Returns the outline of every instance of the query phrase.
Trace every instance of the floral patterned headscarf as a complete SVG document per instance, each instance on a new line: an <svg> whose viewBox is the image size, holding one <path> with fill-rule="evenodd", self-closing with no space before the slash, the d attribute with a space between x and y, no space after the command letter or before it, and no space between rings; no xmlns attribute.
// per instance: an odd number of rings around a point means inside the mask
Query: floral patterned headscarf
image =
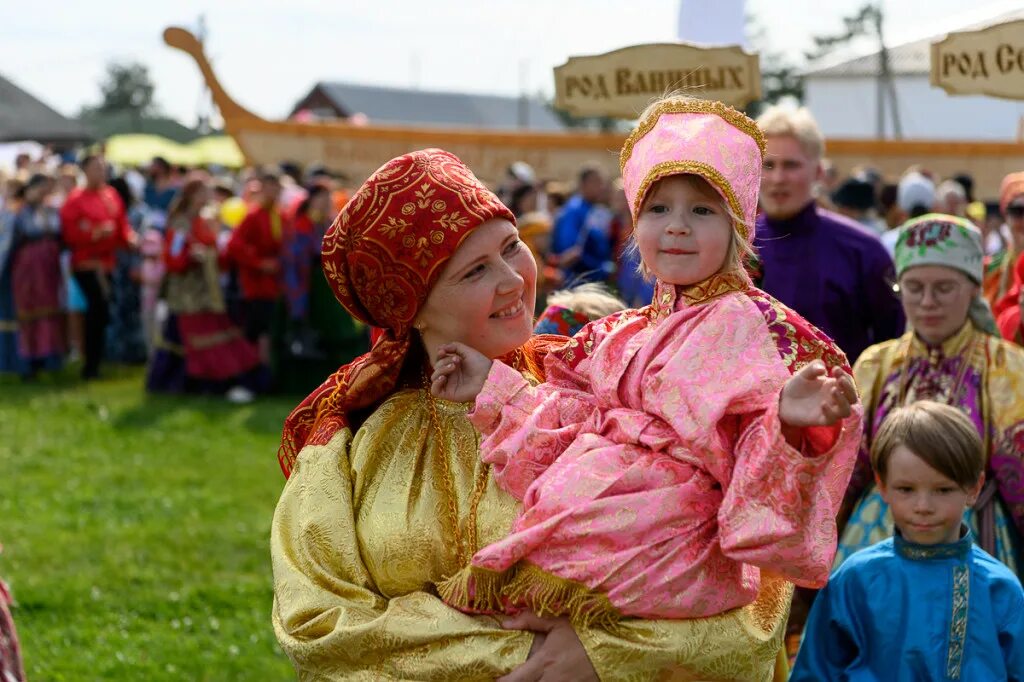
<svg viewBox="0 0 1024 682"><path fill-rule="evenodd" d="M349 425L350 412L372 406L393 392L412 341L410 334L413 321L448 260L471 232L488 220L501 217L515 224L515 217L454 154L438 149L425 149L394 158L376 171L346 204L323 239L323 270L338 300L352 316L378 329L371 351L337 370L290 414L285 423L279 459L285 477L289 476L299 451L305 444L326 444L337 431Z"/></svg>
<svg viewBox="0 0 1024 682"><path fill-rule="evenodd" d="M981 235L977 227L967 219L949 215L932 213L921 216L907 222L901 227L894 253L897 278L912 267L923 265L942 265L962 272L976 284L982 283L984 254ZM967 314L979 329L991 334L998 335L992 313L979 288L979 293Z"/></svg>

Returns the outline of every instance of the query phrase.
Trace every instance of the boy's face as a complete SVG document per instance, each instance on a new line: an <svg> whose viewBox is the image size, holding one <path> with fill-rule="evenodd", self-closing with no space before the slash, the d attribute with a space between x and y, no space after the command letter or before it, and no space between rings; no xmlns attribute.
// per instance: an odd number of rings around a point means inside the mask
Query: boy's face
<svg viewBox="0 0 1024 682"><path fill-rule="evenodd" d="M933 468L903 445L898 445L889 458L886 480L876 479L883 498L890 506L895 522L906 540L917 544L930 545L956 542L960 536L960 525L964 510L976 501L984 481L984 476L970 489L961 488L958 484Z"/></svg>

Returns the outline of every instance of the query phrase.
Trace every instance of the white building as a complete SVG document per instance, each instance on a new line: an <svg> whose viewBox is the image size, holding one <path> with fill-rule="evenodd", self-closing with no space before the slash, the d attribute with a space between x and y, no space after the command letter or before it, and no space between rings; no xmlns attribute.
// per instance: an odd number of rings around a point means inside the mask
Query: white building
<svg viewBox="0 0 1024 682"><path fill-rule="evenodd" d="M931 43L941 39L942 35L889 48L888 53L898 107L903 139L952 140L1024 141L1022 126L1024 101L1013 101L984 96L953 96L929 83ZM805 71L805 104L814 114L826 138L879 138L878 89L879 54L875 53ZM1024 10L1017 10L962 29L972 30L1017 19L1024 19ZM890 107L886 99L883 137L892 138L894 129Z"/></svg>

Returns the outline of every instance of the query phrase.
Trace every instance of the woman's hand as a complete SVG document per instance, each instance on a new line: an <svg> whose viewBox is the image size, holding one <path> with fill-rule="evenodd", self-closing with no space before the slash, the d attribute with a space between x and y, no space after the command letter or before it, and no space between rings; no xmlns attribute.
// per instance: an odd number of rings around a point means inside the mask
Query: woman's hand
<svg viewBox="0 0 1024 682"><path fill-rule="evenodd" d="M597 675L578 636L567 618L541 618L528 610L518 615L504 620L501 625L506 629L529 630L545 637L538 648L532 649L529 659L510 673L500 678L497 682L600 682Z"/></svg>
<svg viewBox="0 0 1024 682"><path fill-rule="evenodd" d="M466 402L474 400L483 387L492 365L492 361L481 353L463 344L454 342L445 345L440 348L431 379L431 392L436 396L444 399L462 402Z"/></svg>
<svg viewBox="0 0 1024 682"><path fill-rule="evenodd" d="M815 361L800 370L787 381L780 395L779 417L784 427L801 428L811 426L829 426L850 415L858 399L854 383L851 377L839 367L833 368L830 376L823 362Z"/></svg>

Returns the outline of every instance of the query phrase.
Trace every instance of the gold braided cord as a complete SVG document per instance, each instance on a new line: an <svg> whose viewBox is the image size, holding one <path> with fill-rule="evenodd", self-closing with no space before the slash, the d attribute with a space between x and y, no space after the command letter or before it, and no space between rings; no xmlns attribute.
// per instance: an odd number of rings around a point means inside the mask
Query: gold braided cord
<svg viewBox="0 0 1024 682"><path fill-rule="evenodd" d="M490 471L490 464L482 465L475 482L468 509L467 526L467 534L462 533L456 493L449 459L445 445L444 435L437 409L437 402L430 389L429 377L424 369L423 375L424 389L428 405L429 419L440 449L440 478L443 489L439 493L447 499L447 514L455 535L457 558L461 566L468 565L478 546L476 517L479 504L486 487Z"/></svg>
<svg viewBox="0 0 1024 682"><path fill-rule="evenodd" d="M689 160L683 161L667 161L657 164L650 169L636 191L634 205L639 213L642 201L652 184L664 177L676 174L693 174L701 176L714 185L726 199L730 209L736 219L732 221L735 225L737 232L745 241L749 241L749 227L745 221L746 217L738 199L730 184L723 174L707 163Z"/></svg>
<svg viewBox="0 0 1024 682"><path fill-rule="evenodd" d="M470 502L467 523L467 535L469 551L464 563L468 563L479 548L477 525L478 515L478 506L486 489L488 480L490 473L490 464L483 464L478 473L473 492Z"/></svg>
<svg viewBox="0 0 1024 682"><path fill-rule="evenodd" d="M628 136L620 153L620 172L624 172L625 166L639 140L653 129L661 115L687 113L716 115L753 139L757 145L763 158L766 152L766 142L764 134L755 122L744 114L721 102L714 100L688 99L669 99L656 104L653 109Z"/></svg>

